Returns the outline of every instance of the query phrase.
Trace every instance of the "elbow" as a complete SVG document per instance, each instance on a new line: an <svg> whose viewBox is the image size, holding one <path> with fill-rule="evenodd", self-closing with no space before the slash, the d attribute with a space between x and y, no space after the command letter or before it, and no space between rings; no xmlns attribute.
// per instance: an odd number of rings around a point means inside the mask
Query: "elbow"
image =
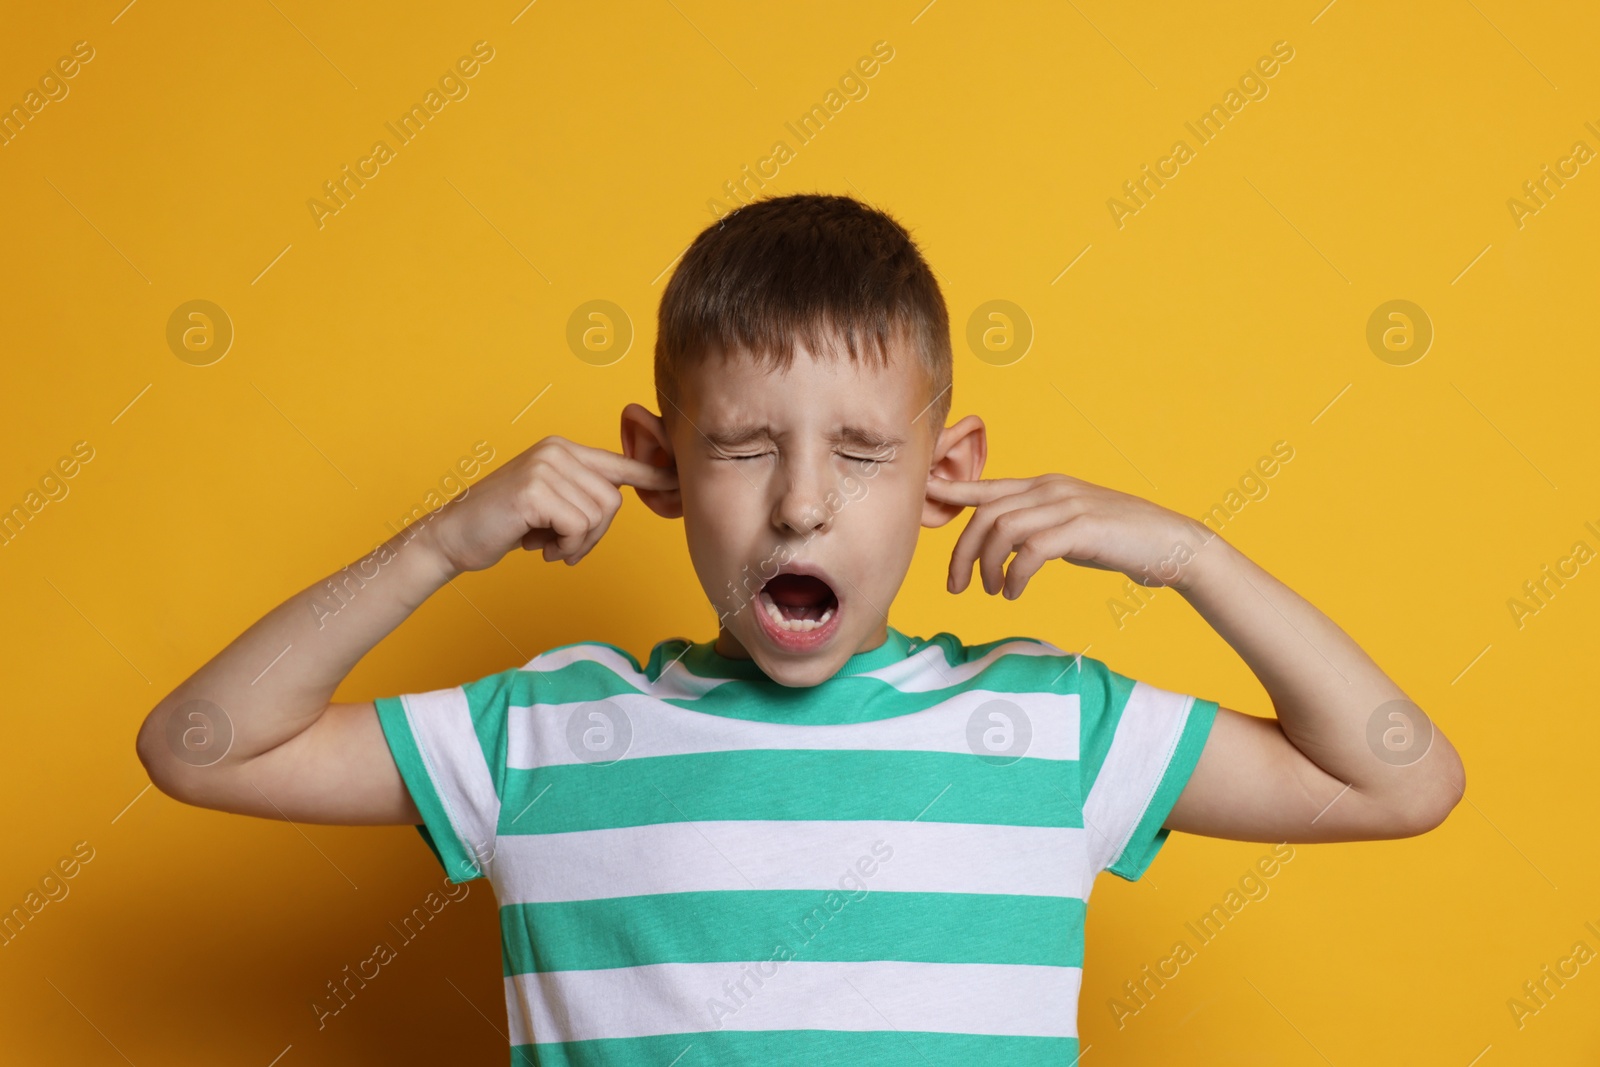
<svg viewBox="0 0 1600 1067"><path fill-rule="evenodd" d="M202 698L167 697L148 713L138 731L135 742L136 754L154 786L165 795L184 804L213 809L221 807L237 788L236 771L246 760L235 750L233 725L224 709Z"/></svg>
<svg viewBox="0 0 1600 1067"><path fill-rule="evenodd" d="M1435 829L1442 825L1464 796L1466 784L1464 765L1455 748L1439 734L1434 749L1417 767L1437 761L1425 781L1416 786L1397 818L1397 836L1417 836Z"/></svg>
<svg viewBox="0 0 1600 1067"><path fill-rule="evenodd" d="M136 736L135 743L136 754L147 775L158 790L170 796L172 792L168 786L168 771L160 749L159 729L157 723L161 707L159 706L147 715L142 722Z"/></svg>
<svg viewBox="0 0 1600 1067"><path fill-rule="evenodd" d="M178 761L165 743L165 722L168 708L163 704L153 709L144 719L138 731L135 742L136 754L151 782L159 791L171 798L186 803L193 803L184 787L184 778Z"/></svg>

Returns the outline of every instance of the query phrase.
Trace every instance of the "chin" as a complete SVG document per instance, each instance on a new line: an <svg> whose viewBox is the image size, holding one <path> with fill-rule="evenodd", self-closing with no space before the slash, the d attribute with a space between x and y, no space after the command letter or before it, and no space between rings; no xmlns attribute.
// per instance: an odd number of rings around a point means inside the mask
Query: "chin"
<svg viewBox="0 0 1600 1067"><path fill-rule="evenodd" d="M802 658L790 657L774 657L759 651L752 657L764 674L778 684L792 688L809 688L825 682L837 672L848 658L849 654L830 651L815 653Z"/></svg>
<svg viewBox="0 0 1600 1067"><path fill-rule="evenodd" d="M829 679L843 666L863 639L855 596L840 594L840 590L855 587L814 560L794 560L782 566L749 603L737 636L746 652L770 679L787 687L811 687Z"/></svg>

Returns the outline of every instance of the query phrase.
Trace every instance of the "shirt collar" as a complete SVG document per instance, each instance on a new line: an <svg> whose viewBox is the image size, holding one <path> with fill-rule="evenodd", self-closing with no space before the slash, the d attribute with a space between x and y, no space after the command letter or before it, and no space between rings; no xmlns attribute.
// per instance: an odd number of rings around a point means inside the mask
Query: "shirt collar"
<svg viewBox="0 0 1600 1067"><path fill-rule="evenodd" d="M735 679L765 679L765 675L753 659L733 659L715 652L714 640L693 644L680 661L692 673L701 677ZM856 653L849 657L832 678L859 675L880 669L901 661L911 654L912 641L892 626L887 628L887 638L876 647Z"/></svg>

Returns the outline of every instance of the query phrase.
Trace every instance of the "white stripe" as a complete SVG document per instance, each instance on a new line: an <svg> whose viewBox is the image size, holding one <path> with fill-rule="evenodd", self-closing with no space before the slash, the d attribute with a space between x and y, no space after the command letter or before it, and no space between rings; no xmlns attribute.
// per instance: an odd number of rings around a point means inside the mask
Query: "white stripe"
<svg viewBox="0 0 1600 1067"><path fill-rule="evenodd" d="M695 891L828 890L1036 895L1084 899L1095 872L1089 869L1083 829L909 821L748 821L680 823L500 837L495 851L496 895L501 905L556 902Z"/></svg>
<svg viewBox="0 0 1600 1067"><path fill-rule="evenodd" d="M854 1031L896 1030L1060 1038L1076 1037L1076 1008L1081 980L1080 968L1027 965L914 963L902 961L824 962L772 959L749 963L674 964L522 974L505 978L511 1044L639 1037L661 1034L691 1034L712 1030L763 1031L807 1029ZM724 983L737 983L747 972L760 974L762 985L746 980L749 996L730 997ZM728 1010L714 1016L710 1001L720 1001Z"/></svg>
<svg viewBox="0 0 1600 1067"><path fill-rule="evenodd" d="M960 684L974 678L1001 658L1008 655L1042 657L1071 655L1047 643L1026 639L1004 642L978 659L964 664L949 665L940 646L932 645L896 663L859 675L880 680L903 692L924 692Z"/></svg>
<svg viewBox="0 0 1600 1067"><path fill-rule="evenodd" d="M602 666L629 684L641 690L651 692L661 699L690 699L698 697L726 683L730 679L702 678L692 674L680 663L665 670L655 682L651 682L643 672L635 669L629 659L608 646L595 643L584 643L555 649L534 657L522 669L528 671L552 672L575 663L592 662Z"/></svg>
<svg viewBox="0 0 1600 1067"><path fill-rule="evenodd" d="M477 863L492 854L500 807L490 771L473 725L470 709L463 687L457 687L401 696L408 724L453 829L467 855Z"/></svg>
<svg viewBox="0 0 1600 1067"><path fill-rule="evenodd" d="M1121 856L1150 803L1181 737L1194 698L1136 681L1121 716L1106 757L1090 789L1083 810L1089 850L1095 871L1109 867Z"/></svg>
<svg viewBox="0 0 1600 1067"><path fill-rule="evenodd" d="M507 766L524 769L580 763L580 745L569 744L569 725L577 715L576 733L593 724L609 729L619 749L605 759L641 758L756 749L914 751L985 755L968 745L969 720L977 713L984 729L993 726L992 710L979 712L983 705L1000 700L1021 711L1032 734L1025 748L1004 754L1054 760L1077 760L1079 736L1078 694L1030 693L1024 694L969 690L920 711L867 722L830 725L802 725L738 719L682 708L643 694L620 695L600 701L509 708ZM619 750L624 734L632 734L626 752ZM999 713L1016 720L1017 712L1002 708Z"/></svg>

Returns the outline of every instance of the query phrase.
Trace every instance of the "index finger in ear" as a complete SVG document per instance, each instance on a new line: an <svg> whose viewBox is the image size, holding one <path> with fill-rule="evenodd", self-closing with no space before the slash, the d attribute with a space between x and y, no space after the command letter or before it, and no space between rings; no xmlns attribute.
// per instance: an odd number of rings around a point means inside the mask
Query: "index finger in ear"
<svg viewBox="0 0 1600 1067"><path fill-rule="evenodd" d="M1021 492L1030 487L1030 481L1025 479L999 479L975 481L952 481L930 474L927 484L927 496L936 501L964 506L975 506Z"/></svg>
<svg viewBox="0 0 1600 1067"><path fill-rule="evenodd" d="M678 479L675 467L659 467L616 453L590 446L576 446L582 459L599 474L618 486L627 485L646 490L673 490L678 488Z"/></svg>
<svg viewBox="0 0 1600 1067"><path fill-rule="evenodd" d="M679 486L678 476L675 467L658 467L641 461L619 456L616 460L623 465L613 479L615 484L632 486L638 489L662 491L678 490Z"/></svg>

